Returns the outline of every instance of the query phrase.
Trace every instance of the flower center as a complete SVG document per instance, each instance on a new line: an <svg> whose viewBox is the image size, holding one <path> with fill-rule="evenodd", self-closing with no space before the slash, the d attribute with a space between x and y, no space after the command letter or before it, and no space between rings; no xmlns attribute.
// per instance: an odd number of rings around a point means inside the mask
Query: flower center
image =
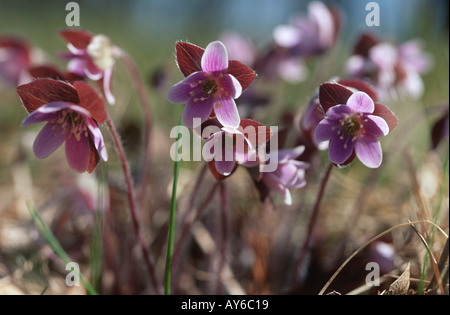
<svg viewBox="0 0 450 315"><path fill-rule="evenodd" d="M52 128L55 132L55 136L59 131L62 134L67 134L67 139L70 139L73 135L77 141L80 141L82 136L88 137L88 133L86 123L83 116L78 113L66 110L62 110L58 116L49 122L53 124Z"/></svg>
<svg viewBox="0 0 450 315"><path fill-rule="evenodd" d="M361 119L359 116L355 115L351 115L343 118L339 120L341 127L342 125L341 131L349 135L352 135L359 131L361 127Z"/></svg>
<svg viewBox="0 0 450 315"><path fill-rule="evenodd" d="M210 95L214 95L217 91L218 89L216 81L213 79L208 79L203 85L203 92L206 94Z"/></svg>

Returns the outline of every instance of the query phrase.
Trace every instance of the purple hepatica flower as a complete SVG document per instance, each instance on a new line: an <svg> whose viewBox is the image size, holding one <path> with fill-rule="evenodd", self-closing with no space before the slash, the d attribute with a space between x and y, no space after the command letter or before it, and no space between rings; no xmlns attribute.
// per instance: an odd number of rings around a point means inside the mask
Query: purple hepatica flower
<svg viewBox="0 0 450 315"><path fill-rule="evenodd" d="M272 172L261 172L262 177L261 180L263 184L273 191L283 196L286 205L292 205L292 198L289 189L298 189L303 187L306 185L305 174L306 169L309 167L309 164L301 161L296 160L303 152L305 148L304 146L299 146L295 148L287 150L278 150L274 156L278 156L278 165L276 170Z"/></svg>
<svg viewBox="0 0 450 315"><path fill-rule="evenodd" d="M186 103L186 107L183 114L183 124L189 128L193 128L193 122L194 118L200 118L202 122L206 121L214 109L215 114L220 123L225 127L236 128L239 126L240 118L234 99L238 98L242 92L242 87L239 81L232 75L228 73L228 56L226 48L220 41L216 41L209 44L206 48L201 60L201 71L197 71L189 75L183 80L172 87L168 92L167 98L172 103L179 104Z"/></svg>
<svg viewBox="0 0 450 315"><path fill-rule="evenodd" d="M30 49L27 43L20 39L12 37L2 37L0 40L0 83L4 83L8 87L14 87L23 81L27 75L27 69L31 63L31 56Z"/></svg>
<svg viewBox="0 0 450 315"><path fill-rule="evenodd" d="M237 129L223 127L221 131L215 133L207 139L203 149L210 157L214 162L215 168L220 175L227 176L231 175L238 163L241 164L245 163L248 157L250 151L255 151L248 139L245 138L244 134Z"/></svg>
<svg viewBox="0 0 450 315"><path fill-rule="evenodd" d="M92 172L98 163L100 158L107 161L107 154L102 135L97 123L102 123L106 118L103 101L97 93L88 84L79 81L72 85L57 80L47 79L39 79L27 84L19 86L17 90L25 108L31 114L22 121L22 127L41 122L47 122L38 135L33 144L33 150L36 157L42 159L47 157L61 146L65 141L65 148L66 158L71 168L80 173L87 171Z"/></svg>
<svg viewBox="0 0 450 315"><path fill-rule="evenodd" d="M351 157L354 151L363 164L370 168L376 168L380 166L382 161L382 152L381 145L378 138L389 134L389 127L386 121L382 118L373 114L375 110L375 105L373 100L365 92L356 92L349 97L346 104L337 105L330 108L326 113L326 118L320 122L315 131L315 137L320 141L330 140L329 149L329 157L332 162L338 165L342 165Z"/></svg>
<svg viewBox="0 0 450 315"><path fill-rule="evenodd" d="M418 98L423 94L424 86L420 75L426 72L431 66L431 57L427 54L423 52L421 42L417 40L408 41L398 46L388 42L380 42L379 39L369 34L363 34L355 45L354 54L347 62L347 72L351 77L368 80L378 89L378 93L387 97L391 96L396 90L400 92L405 92L414 98Z"/></svg>
<svg viewBox="0 0 450 315"><path fill-rule="evenodd" d="M308 5L308 17L300 16L293 19L291 24L278 26L274 31L274 38L276 43L280 46L291 50L293 54L297 56L306 57L321 54L332 47L336 39L338 31L339 19L336 11L329 8L324 4L318 1L313 1Z"/></svg>
<svg viewBox="0 0 450 315"><path fill-rule="evenodd" d="M66 157L71 168L76 171L82 173L88 169L90 154L90 142L92 140L101 157L105 161L108 159L101 132L99 128L87 110L77 105L63 102L53 102L41 107L32 113L23 121L21 126L24 127L36 123L47 121L47 123L39 133L34 143L33 148L35 156L40 159L46 158L58 148L64 142L66 143L65 147Z"/></svg>
<svg viewBox="0 0 450 315"><path fill-rule="evenodd" d="M67 46L70 52L61 54L63 58L69 59L68 67L68 71L90 79L99 83L107 100L111 104L115 104L115 98L111 91L111 84L113 68L115 62L115 58L120 55L120 49L112 44L108 37L100 34L96 35L80 30L69 29L61 31L61 35L67 42Z"/></svg>

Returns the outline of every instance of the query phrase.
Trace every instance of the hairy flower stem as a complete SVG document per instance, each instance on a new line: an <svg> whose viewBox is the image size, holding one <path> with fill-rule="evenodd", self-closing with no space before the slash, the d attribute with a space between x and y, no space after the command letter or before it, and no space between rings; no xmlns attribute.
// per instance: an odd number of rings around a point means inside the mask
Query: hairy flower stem
<svg viewBox="0 0 450 315"><path fill-rule="evenodd" d="M153 285L156 292L160 293L158 282L155 275L155 267L149 252L143 238L139 223L139 217L135 197L130 169L128 164L123 146L121 142L120 137L114 124L108 113L106 121L108 127L111 133L112 138L118 154L123 171L125 179L127 190L127 194L129 206L131 217L136 239L141 249L145 263Z"/></svg>
<svg viewBox="0 0 450 315"><path fill-rule="evenodd" d="M226 194L227 190L226 189L225 182L220 182L220 200L221 222L222 225L221 230L222 234L221 237L220 258L217 275L217 282L216 295L221 294L221 275L226 262L226 253L228 237L227 229L228 231L227 216L227 198Z"/></svg>
<svg viewBox="0 0 450 315"><path fill-rule="evenodd" d="M295 265L294 273L294 277L292 279L294 286L299 276L300 270L302 266L305 257L308 251L312 237L313 236L317 221L320 211L321 202L322 202L325 191L326 186L328 182L331 172L334 167L333 163L330 163L321 182L320 188L314 206L309 222L306 237L304 241Z"/></svg>
<svg viewBox="0 0 450 315"><path fill-rule="evenodd" d="M137 91L144 116L143 145L144 146L140 169L141 177L138 179L140 184L140 189L138 193L138 197L141 207L145 206L146 202L145 198L147 195L145 191L149 181L150 170L151 140L151 132L153 123L151 111L151 105L145 90L145 87L142 81L136 66L133 60L125 51L121 50L120 52L120 56L130 74Z"/></svg>

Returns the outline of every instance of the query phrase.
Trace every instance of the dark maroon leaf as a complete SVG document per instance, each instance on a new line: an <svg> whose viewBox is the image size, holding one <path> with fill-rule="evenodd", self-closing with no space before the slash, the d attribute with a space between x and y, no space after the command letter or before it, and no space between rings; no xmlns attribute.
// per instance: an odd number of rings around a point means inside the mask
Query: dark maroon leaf
<svg viewBox="0 0 450 315"><path fill-rule="evenodd" d="M61 80L65 81L65 75L55 67L48 65L41 65L39 66L29 67L28 71L31 76L36 79L39 78L49 78L57 80Z"/></svg>
<svg viewBox="0 0 450 315"><path fill-rule="evenodd" d="M449 118L449 114L447 110L447 113L442 117L437 120L433 125L431 131L432 149L436 149L441 141L446 135L444 131L445 129L446 124L448 124Z"/></svg>
<svg viewBox="0 0 450 315"><path fill-rule="evenodd" d="M95 168L99 162L100 158L96 148L95 149L95 145L93 143L92 139L90 139L90 150L89 161L87 171L88 173L92 173Z"/></svg>
<svg viewBox="0 0 450 315"><path fill-rule="evenodd" d="M83 107L89 111L93 119L95 119L101 125L106 119L107 115L104 102L102 98L91 86L86 83L81 81L78 81L73 84L75 88L78 93L80 101L80 106Z"/></svg>
<svg viewBox="0 0 450 315"><path fill-rule="evenodd" d="M204 52L204 49L195 45L185 42L176 42L176 58L178 66L183 75L186 77L195 72L202 70L201 65L201 59Z"/></svg>
<svg viewBox="0 0 450 315"><path fill-rule="evenodd" d="M398 124L398 120L394 113L388 108L386 106L376 103L375 104L375 109L373 114L382 118L386 121L389 127L389 132L392 132Z"/></svg>
<svg viewBox="0 0 450 315"><path fill-rule="evenodd" d="M68 29L60 31L60 35L69 43L73 45L75 48L80 49L86 49L90 42L93 36L92 34L86 31L74 29Z"/></svg>
<svg viewBox="0 0 450 315"><path fill-rule="evenodd" d="M322 83L319 88L319 100L322 107L325 113L330 108L336 105L342 104L346 104L347 100L353 93L352 91L339 84L335 83Z"/></svg>
<svg viewBox="0 0 450 315"><path fill-rule="evenodd" d="M256 73L251 68L236 60L230 60L228 64L228 69L227 73L232 75L240 82L243 91L249 87L255 79L256 77Z"/></svg>
<svg viewBox="0 0 450 315"><path fill-rule="evenodd" d="M353 54L358 55L360 55L364 57L367 57L370 49L379 43L378 39L372 35L368 33L363 33L360 37L354 47Z"/></svg>
<svg viewBox="0 0 450 315"><path fill-rule="evenodd" d="M184 42L176 42L176 58L178 66L180 70L185 77L195 72L202 70L201 65L201 59L205 50L202 48L192 44ZM239 81L241 85L243 91L249 87L256 77L256 73L251 68L236 60L230 60L228 64L228 69L227 73L232 75Z"/></svg>
<svg viewBox="0 0 450 315"><path fill-rule="evenodd" d="M73 86L68 83L51 79L44 78L42 79L38 79L30 83L22 85L17 87L17 92L24 106L29 113L46 104L57 101L62 101L75 104L79 104L80 100L77 92Z"/></svg>

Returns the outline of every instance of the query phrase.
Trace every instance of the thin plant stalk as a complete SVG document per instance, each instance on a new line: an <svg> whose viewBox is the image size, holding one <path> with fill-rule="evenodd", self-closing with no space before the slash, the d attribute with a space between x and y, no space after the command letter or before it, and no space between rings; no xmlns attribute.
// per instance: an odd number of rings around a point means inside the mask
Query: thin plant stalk
<svg viewBox="0 0 450 315"><path fill-rule="evenodd" d="M432 222L427 220L420 221L414 221L406 223L402 223L388 229L380 233L372 238L366 242L361 246L346 259L331 277L320 291L318 295L323 295L333 281L346 265L359 253L365 248L378 239L391 232L400 228L410 226L417 224L427 223L435 227L448 239L448 236L439 226Z"/></svg>
<svg viewBox="0 0 450 315"><path fill-rule="evenodd" d="M32 206L28 204L28 209L33 220L35 225L47 241L55 253L66 265L72 262L72 261L68 255L64 250L52 232L45 223L37 210ZM77 278L78 278L88 294L91 295L99 295L95 289L84 277L78 270L74 269L72 271ZM42 293L43 295L46 290L46 287Z"/></svg>
<svg viewBox="0 0 450 315"><path fill-rule="evenodd" d="M220 201L221 221L222 225L221 229L222 231L221 239L220 258L217 275L217 284L216 293L218 296L221 292L221 275L226 262L227 254L226 252L227 248L228 236L227 229L228 231L227 216L227 210L226 187L224 182L220 182Z"/></svg>
<svg viewBox="0 0 450 315"><path fill-rule="evenodd" d="M136 203L134 190L131 173L125 154L125 152L118 133L116 128L112 120L108 114L106 122L109 129L120 160L124 175L127 188L127 195L132 222L136 238L141 249L145 263L153 285L156 292L160 293L158 282L155 275L155 267L152 259L143 238L141 230L139 223L139 217L137 208Z"/></svg>
<svg viewBox="0 0 450 315"><path fill-rule="evenodd" d="M325 191L331 172L334 166L331 162L328 166L324 176L321 182L320 188L314 206L308 226L306 237L304 241L295 265L293 281L294 283L297 281L301 267L303 263L305 257L308 251L313 234L316 226L320 211L321 204Z"/></svg>
<svg viewBox="0 0 450 315"><path fill-rule="evenodd" d="M170 295L171 275L172 263L174 242L175 222L177 194L177 188L179 172L180 168L179 153L179 142L181 135L179 132L176 144L175 155L175 159L173 169L173 179L172 192L169 223L168 238L167 250L165 270L165 280L164 295Z"/></svg>
<svg viewBox="0 0 450 315"><path fill-rule="evenodd" d="M141 167L140 190L140 201L142 206L146 205L145 199L146 195L145 190L148 184L150 172L151 139L151 132L153 123L151 111L151 105L145 89L145 85L143 83L136 65L131 57L124 51L120 50L120 57L126 66L130 74L137 92L144 116L143 144L144 148L141 163Z"/></svg>

